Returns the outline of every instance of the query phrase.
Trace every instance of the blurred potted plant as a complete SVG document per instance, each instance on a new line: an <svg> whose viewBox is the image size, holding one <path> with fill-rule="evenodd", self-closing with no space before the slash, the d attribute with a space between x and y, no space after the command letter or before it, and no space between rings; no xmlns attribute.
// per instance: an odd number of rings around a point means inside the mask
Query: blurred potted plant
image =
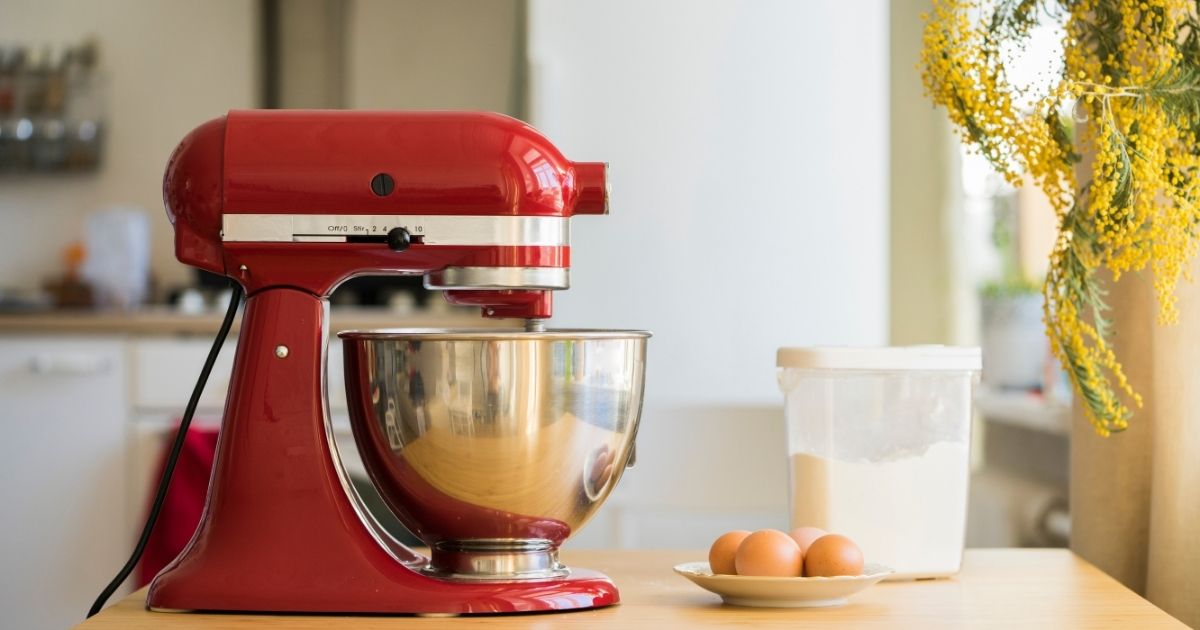
<svg viewBox="0 0 1200 630"><path fill-rule="evenodd" d="M996 249L1000 267L998 277L986 283L981 290L982 344L984 363L983 379L988 385L998 388L1031 390L1041 388L1048 345L1043 332L1042 315L1044 302L1039 285L1028 277L1021 268L1016 234L1018 217L1014 196L1010 193L993 197L992 242Z"/></svg>

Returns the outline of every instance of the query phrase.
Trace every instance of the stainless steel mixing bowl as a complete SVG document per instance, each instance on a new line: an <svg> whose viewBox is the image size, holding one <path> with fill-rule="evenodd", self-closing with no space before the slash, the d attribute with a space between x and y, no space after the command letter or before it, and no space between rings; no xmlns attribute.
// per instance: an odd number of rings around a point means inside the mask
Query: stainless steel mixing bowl
<svg viewBox="0 0 1200 630"><path fill-rule="evenodd" d="M559 544L588 521L614 487L630 459L641 411L647 332L636 331L578 330L523 331L415 329L343 332L346 384L352 429L363 463L386 503L406 527L431 547L431 560L426 570L435 575L471 579L538 579L566 574L556 557Z"/></svg>

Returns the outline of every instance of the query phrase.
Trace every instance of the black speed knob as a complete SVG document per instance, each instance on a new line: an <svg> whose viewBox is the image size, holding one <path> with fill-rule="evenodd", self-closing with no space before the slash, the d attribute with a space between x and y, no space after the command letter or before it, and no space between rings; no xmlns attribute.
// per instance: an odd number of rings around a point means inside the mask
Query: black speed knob
<svg viewBox="0 0 1200 630"><path fill-rule="evenodd" d="M411 236L407 229L403 227L398 227L391 230L387 233L387 244L389 248L395 251L404 251L409 248L411 241Z"/></svg>

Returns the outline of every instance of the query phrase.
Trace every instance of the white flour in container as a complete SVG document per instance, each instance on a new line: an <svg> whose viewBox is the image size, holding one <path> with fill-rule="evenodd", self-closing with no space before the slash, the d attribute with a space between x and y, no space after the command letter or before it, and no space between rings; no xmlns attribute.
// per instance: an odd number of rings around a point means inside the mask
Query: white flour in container
<svg viewBox="0 0 1200 630"><path fill-rule="evenodd" d="M885 461L844 461L801 453L793 453L791 462L792 482L792 527L813 526L850 537L861 547L866 561L883 564L897 570L893 580L949 576L960 569L965 529L969 457L967 444L960 442L941 442L933 445L920 455Z"/></svg>

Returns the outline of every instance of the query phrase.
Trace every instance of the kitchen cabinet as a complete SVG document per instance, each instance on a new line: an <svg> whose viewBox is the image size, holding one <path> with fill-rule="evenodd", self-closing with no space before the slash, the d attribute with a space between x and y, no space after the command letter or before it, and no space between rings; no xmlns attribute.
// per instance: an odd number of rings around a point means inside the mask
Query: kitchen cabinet
<svg viewBox="0 0 1200 630"><path fill-rule="evenodd" d="M135 339L131 344L131 388L132 404L137 409L163 411L178 415L186 403L212 344L212 340L198 337L152 337ZM205 411L218 411L222 409L232 367L236 338L230 337L220 352L198 408Z"/></svg>
<svg viewBox="0 0 1200 630"><path fill-rule="evenodd" d="M81 620L97 593L126 559L131 544L126 486L126 347L117 337L0 337L0 423L4 437L0 441L0 503L0 554L5 568L0 573L0 607L3 627L29 629L66 627Z"/></svg>
<svg viewBox="0 0 1200 630"><path fill-rule="evenodd" d="M136 499L129 512L130 531L137 531L142 526L148 500L155 488L161 473L162 456L167 443L174 435L183 412L212 343L212 339L196 335L172 336L156 335L145 337L133 337L128 342L130 361L128 474L127 478L128 494ZM227 340L218 357L193 419L192 427L215 428L219 426L232 367L236 338L232 337Z"/></svg>

